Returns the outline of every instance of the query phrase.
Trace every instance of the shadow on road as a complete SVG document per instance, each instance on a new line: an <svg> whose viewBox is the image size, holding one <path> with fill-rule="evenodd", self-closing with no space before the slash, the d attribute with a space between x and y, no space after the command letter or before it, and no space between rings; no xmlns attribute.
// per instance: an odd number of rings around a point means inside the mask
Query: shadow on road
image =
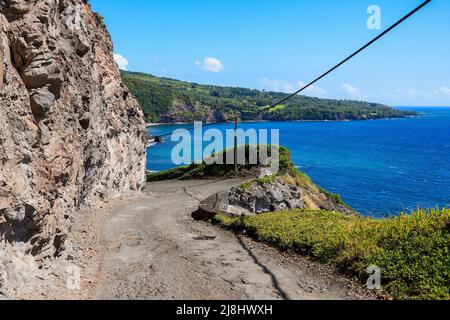
<svg viewBox="0 0 450 320"><path fill-rule="evenodd" d="M258 260L258 259L253 253L250 248L247 247L247 246L242 239L242 237L236 232L234 232L235 236L239 243L242 247L254 261L254 263L261 267L264 272L270 276L272 281L272 285L277 291L283 300L290 300L286 292L281 288L279 283L276 277L267 266L266 266Z"/></svg>

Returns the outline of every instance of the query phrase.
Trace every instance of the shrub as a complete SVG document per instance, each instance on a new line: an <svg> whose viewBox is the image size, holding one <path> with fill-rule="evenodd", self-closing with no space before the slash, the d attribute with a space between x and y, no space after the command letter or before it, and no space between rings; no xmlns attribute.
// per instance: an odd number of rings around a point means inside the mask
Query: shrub
<svg viewBox="0 0 450 320"><path fill-rule="evenodd" d="M283 250L287 250L311 257L318 261L335 265L341 272L356 276L365 283L368 276L366 271L369 266L375 265L382 269L383 289L396 299L450 299L450 209L433 209L429 210L418 210L412 213L385 219L375 219L332 212L295 210L291 211L270 213L234 219L218 215L213 220L227 227L246 231L255 238L273 245Z"/></svg>

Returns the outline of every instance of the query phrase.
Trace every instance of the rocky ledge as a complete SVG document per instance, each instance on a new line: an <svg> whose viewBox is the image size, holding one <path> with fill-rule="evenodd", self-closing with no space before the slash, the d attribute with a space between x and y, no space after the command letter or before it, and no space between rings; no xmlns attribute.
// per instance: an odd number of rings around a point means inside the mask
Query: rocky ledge
<svg viewBox="0 0 450 320"><path fill-rule="evenodd" d="M294 209L326 210L351 214L356 213L343 202L339 196L330 194L320 188L313 183L304 175L299 172L293 175L289 174L277 176L270 176L260 179L251 180L243 184L228 191L215 194L201 202L199 206L199 210L194 213L193 217L198 220L208 220L219 214L225 215L232 218L242 216L254 215L263 213L289 210Z"/></svg>

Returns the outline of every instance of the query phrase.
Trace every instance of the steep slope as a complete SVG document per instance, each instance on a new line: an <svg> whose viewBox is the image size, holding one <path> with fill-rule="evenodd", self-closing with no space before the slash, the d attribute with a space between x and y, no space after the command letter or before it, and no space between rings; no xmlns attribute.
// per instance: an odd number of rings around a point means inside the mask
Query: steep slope
<svg viewBox="0 0 450 320"><path fill-rule="evenodd" d="M6 244L25 243L24 250L40 259L57 254L63 247L66 233L75 210L82 205L117 196L129 190L139 190L144 183L145 157L145 130L142 111L121 80L119 71L112 55L113 49L111 39L86 2L81 0L0 0L0 178L0 245L5 249Z"/></svg>
<svg viewBox="0 0 450 320"><path fill-rule="evenodd" d="M299 95L282 105L275 107L266 111L267 107L286 97L286 93L260 91L242 88L224 87L209 85L203 85L164 78L160 78L150 75L141 73L122 71L122 78L129 89L137 98L142 107L148 122L160 122L164 123L189 122L196 120L201 120L209 122L219 122L233 118L236 110L242 120L273 120L277 121L306 120L360 120L401 117L414 115L414 113L399 111L380 104L356 101L313 98Z"/></svg>

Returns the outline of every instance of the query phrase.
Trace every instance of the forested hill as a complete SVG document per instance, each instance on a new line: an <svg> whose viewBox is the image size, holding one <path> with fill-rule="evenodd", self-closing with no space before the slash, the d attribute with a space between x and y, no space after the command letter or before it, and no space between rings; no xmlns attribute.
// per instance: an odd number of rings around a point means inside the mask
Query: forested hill
<svg viewBox="0 0 450 320"><path fill-rule="evenodd" d="M132 94L136 97L144 111L147 122L171 123L182 122L191 122L195 120L201 120L211 122L218 122L232 119L236 109L240 115L241 120L361 120L412 116L414 114L397 110L379 104L346 100L335 100L314 98L298 95L284 105L280 105L265 112L261 111L288 95L282 93L261 91L242 88L224 87L208 85L203 85L165 78L161 78L146 74L133 72L122 71L122 78Z"/></svg>

